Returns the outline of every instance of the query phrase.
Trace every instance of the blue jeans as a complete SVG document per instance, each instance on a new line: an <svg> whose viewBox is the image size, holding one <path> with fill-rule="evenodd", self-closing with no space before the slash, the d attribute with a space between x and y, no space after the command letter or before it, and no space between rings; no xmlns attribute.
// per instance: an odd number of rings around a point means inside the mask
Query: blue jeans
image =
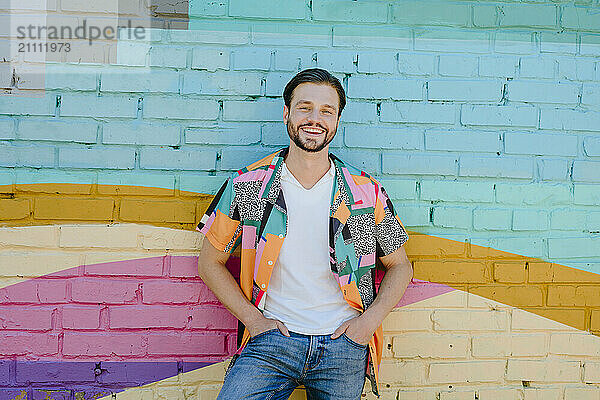
<svg viewBox="0 0 600 400"><path fill-rule="evenodd" d="M308 400L356 400L360 398L365 380L365 373L367 354L367 346L351 341L344 333L341 337L332 340L329 335L320 335L310 336L290 332L291 337L286 337L277 329L272 329L252 337L226 375L224 383L217 399L222 400L265 400L288 399L295 388L301 384L305 386Z"/></svg>

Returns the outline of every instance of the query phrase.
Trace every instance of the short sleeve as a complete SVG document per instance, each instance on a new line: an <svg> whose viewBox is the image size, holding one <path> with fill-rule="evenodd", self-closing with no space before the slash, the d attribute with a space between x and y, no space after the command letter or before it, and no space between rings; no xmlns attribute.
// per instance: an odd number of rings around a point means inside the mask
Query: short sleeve
<svg viewBox="0 0 600 400"><path fill-rule="evenodd" d="M233 252L239 241L241 230L240 218L238 208L235 202L235 196L232 177L229 177L223 184L217 193L197 226L196 230L205 235L212 245L221 251L229 253Z"/></svg>
<svg viewBox="0 0 600 400"><path fill-rule="evenodd" d="M385 256L392 253L403 245L408 239L408 235L398 216L397 216L392 203L384 188L379 183L375 181L376 187L375 226L376 244L376 255L379 257Z"/></svg>

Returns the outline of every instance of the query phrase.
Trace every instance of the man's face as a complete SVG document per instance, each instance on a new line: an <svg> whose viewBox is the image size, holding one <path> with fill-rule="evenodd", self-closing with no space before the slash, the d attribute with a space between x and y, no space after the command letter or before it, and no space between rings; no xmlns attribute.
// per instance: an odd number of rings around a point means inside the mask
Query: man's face
<svg viewBox="0 0 600 400"><path fill-rule="evenodd" d="M308 152L317 152L323 150L334 138L338 125L339 98L335 89L327 84L302 83L294 89L290 103L290 108L284 107L283 119L286 124L289 137L297 147Z"/></svg>

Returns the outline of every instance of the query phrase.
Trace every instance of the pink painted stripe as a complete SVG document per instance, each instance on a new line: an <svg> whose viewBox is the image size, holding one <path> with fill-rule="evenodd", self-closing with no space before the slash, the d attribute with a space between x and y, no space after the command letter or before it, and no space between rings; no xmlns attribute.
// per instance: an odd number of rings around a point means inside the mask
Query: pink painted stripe
<svg viewBox="0 0 600 400"><path fill-rule="evenodd" d="M408 305L457 290L446 285L413 279L407 288L403 297L396 307L400 307Z"/></svg>

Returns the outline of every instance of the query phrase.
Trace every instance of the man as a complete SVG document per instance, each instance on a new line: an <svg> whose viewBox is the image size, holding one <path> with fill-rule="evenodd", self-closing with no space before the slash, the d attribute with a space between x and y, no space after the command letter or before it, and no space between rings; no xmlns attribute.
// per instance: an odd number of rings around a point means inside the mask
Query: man
<svg viewBox="0 0 600 400"><path fill-rule="evenodd" d="M218 399L287 399L297 385L305 385L308 399L356 400L361 396L365 374L371 378L373 391L377 394L377 373L382 351L382 321L399 301L412 276L412 269L402 246L408 238L383 187L366 173L346 164L329 152L329 144L335 136L346 98L339 80L323 69L313 68L298 73L284 88L283 118L291 142L288 147L236 172L222 186L197 227L205 236L199 261L199 275L220 300L244 326L238 332L240 350L230 364ZM241 244L241 270L239 287L225 266L229 254ZM386 270L377 295L375 287L376 255Z"/></svg>

